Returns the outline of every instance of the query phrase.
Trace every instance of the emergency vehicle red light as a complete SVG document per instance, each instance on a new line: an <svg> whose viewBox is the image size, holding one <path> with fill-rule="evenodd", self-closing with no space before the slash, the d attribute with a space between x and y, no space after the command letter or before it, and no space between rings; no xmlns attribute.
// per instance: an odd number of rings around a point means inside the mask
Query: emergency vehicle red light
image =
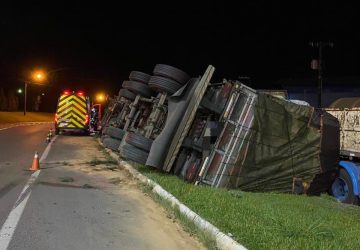
<svg viewBox="0 0 360 250"><path fill-rule="evenodd" d="M82 92L80 90L77 94L77 95L82 96L85 94Z"/></svg>
<svg viewBox="0 0 360 250"><path fill-rule="evenodd" d="M63 95L64 94L65 95L69 95L70 93L70 91L66 91L68 90L64 91Z"/></svg>

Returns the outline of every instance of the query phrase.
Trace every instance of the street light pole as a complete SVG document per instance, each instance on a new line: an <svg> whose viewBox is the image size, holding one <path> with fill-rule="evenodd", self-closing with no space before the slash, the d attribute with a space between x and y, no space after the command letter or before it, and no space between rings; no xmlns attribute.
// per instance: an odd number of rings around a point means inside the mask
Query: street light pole
<svg viewBox="0 0 360 250"><path fill-rule="evenodd" d="M327 46L332 47L334 46L334 43L330 42L323 42L319 41L321 42L310 42L310 46L319 48L318 49L318 62L314 65L312 65L312 68L318 70L318 107L321 108L322 108L323 105L322 104L323 80L322 73L322 63L323 51L322 53L323 48Z"/></svg>
<svg viewBox="0 0 360 250"><path fill-rule="evenodd" d="M24 117L26 114L27 94L27 90L28 84L38 84L42 85L41 82L43 82L45 79L45 75L41 71L37 71L32 74L32 77L33 81L31 81L25 80L24 87Z"/></svg>

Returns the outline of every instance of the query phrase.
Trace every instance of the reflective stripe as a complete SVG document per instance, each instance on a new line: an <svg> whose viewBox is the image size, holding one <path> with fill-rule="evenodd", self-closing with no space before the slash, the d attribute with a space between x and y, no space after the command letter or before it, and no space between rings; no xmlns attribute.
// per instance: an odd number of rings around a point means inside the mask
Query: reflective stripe
<svg viewBox="0 0 360 250"><path fill-rule="evenodd" d="M86 105L87 104L82 103L78 103L78 101L74 100L70 100L72 101L67 101L61 105L58 106L58 112L60 112L65 109L70 105L73 105L79 108L79 110L85 113L87 112Z"/></svg>
<svg viewBox="0 0 360 250"><path fill-rule="evenodd" d="M82 114L85 115L87 114L87 111L83 108L79 107L79 106L74 104L74 102L68 104L67 105L62 107L63 108L58 109L58 115L61 115L63 113L67 113L68 111L76 108L77 111Z"/></svg>
<svg viewBox="0 0 360 250"><path fill-rule="evenodd" d="M86 118L86 114L82 113L76 108L72 106L72 107L67 108L66 110L60 113L58 113L58 117L64 117L62 116L66 115L70 113L75 113L76 115L81 117L81 118L85 120Z"/></svg>
<svg viewBox="0 0 360 250"><path fill-rule="evenodd" d="M71 96L59 102L58 107L58 113L60 112L70 105L74 105L78 107L79 109L85 113L86 113L86 103L85 101L80 99L76 96Z"/></svg>
<svg viewBox="0 0 360 250"><path fill-rule="evenodd" d="M61 126L59 123L59 127L64 128L85 128L86 126L86 118L88 114L87 107L87 100L85 96L67 95L63 95L61 96L60 96L57 108L57 114L59 119L68 119L67 125L66 126L63 122Z"/></svg>
<svg viewBox="0 0 360 250"><path fill-rule="evenodd" d="M79 103L86 103L86 99L84 97L80 97L73 95L69 95L69 96L64 97L66 98L60 98L59 103L60 106L63 102L68 101L72 99L76 99Z"/></svg>
<svg viewBox="0 0 360 250"><path fill-rule="evenodd" d="M60 95L59 102L67 98L69 95L62 95L61 97Z"/></svg>
<svg viewBox="0 0 360 250"><path fill-rule="evenodd" d="M76 119L71 119L71 123L76 125L77 127L82 128L85 126L83 125L82 125L75 120Z"/></svg>
<svg viewBox="0 0 360 250"><path fill-rule="evenodd" d="M76 122L78 125L80 121L83 124L78 126L82 127L85 126L86 122L85 124L85 120L83 120L72 113L69 114L62 118L67 119L71 118L70 119L70 122L76 121Z"/></svg>
<svg viewBox="0 0 360 250"><path fill-rule="evenodd" d="M80 107L84 109L86 112L86 100L82 98L76 97L78 96L70 96L66 97L68 98L64 98L64 99L59 101L58 105L58 109L62 109L65 104L72 102L70 103L75 103Z"/></svg>
<svg viewBox="0 0 360 250"><path fill-rule="evenodd" d="M81 99L85 102L86 102L86 100L85 96L75 96Z"/></svg>
<svg viewBox="0 0 360 250"><path fill-rule="evenodd" d="M84 107L78 104L77 102L73 101L71 102L66 103L57 109L58 113L61 113L62 112L71 106L75 106L80 112L81 110L81 112L86 114L87 112L86 107Z"/></svg>
<svg viewBox="0 0 360 250"><path fill-rule="evenodd" d="M69 114L63 117L60 117L66 119L67 119L71 117L72 115L72 113L69 113Z"/></svg>

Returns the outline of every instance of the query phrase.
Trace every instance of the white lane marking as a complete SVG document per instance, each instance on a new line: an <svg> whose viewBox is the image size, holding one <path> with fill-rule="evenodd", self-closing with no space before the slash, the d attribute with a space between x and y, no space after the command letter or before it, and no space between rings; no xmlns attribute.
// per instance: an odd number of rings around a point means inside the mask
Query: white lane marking
<svg viewBox="0 0 360 250"><path fill-rule="evenodd" d="M0 127L0 131L3 130L4 130L20 126L29 126L41 124L49 124L54 122L25 122L23 123L19 123L10 125L9 127L1 128Z"/></svg>
<svg viewBox="0 0 360 250"><path fill-rule="evenodd" d="M41 170L38 170L32 174L23 189L13 207L7 218L0 231L0 250L6 250L13 236L19 221L22 215L27 203L31 193L31 185L35 182L39 175ZM52 144L58 136L55 136L52 141L48 144L41 157L39 163L45 160L50 150Z"/></svg>
<svg viewBox="0 0 360 250"><path fill-rule="evenodd" d="M50 141L48 145L45 149L39 161L40 162L44 161L47 157L50 150L51 146L58 136L57 134L56 137L55 135L51 141Z"/></svg>

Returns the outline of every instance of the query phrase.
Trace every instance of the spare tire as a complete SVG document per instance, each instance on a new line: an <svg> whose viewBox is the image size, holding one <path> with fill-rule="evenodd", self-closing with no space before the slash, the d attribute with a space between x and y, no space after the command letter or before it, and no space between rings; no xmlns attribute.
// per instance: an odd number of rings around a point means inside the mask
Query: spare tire
<svg viewBox="0 0 360 250"><path fill-rule="evenodd" d="M154 69L153 72L155 74L153 75L166 77L174 80L181 84L185 84L190 78L190 76L185 72L179 69L169 65L161 64L157 64Z"/></svg>
<svg viewBox="0 0 360 250"><path fill-rule="evenodd" d="M140 95L144 97L150 97L155 94L154 93L146 84L140 82L134 81L124 81L122 85L123 89L127 89L136 94Z"/></svg>
<svg viewBox="0 0 360 250"><path fill-rule="evenodd" d="M145 164L148 157L148 152L146 152L132 145L126 143L119 148L120 154L123 158L142 164Z"/></svg>
<svg viewBox="0 0 360 250"><path fill-rule="evenodd" d="M103 134L111 136L113 138L117 138L115 139L121 140L123 137L125 133L125 131L119 128L113 127L114 126L109 126Z"/></svg>
<svg viewBox="0 0 360 250"><path fill-rule="evenodd" d="M140 134L132 133L134 132L128 132L125 137L125 141L129 144L146 151L146 152L150 152L151 146L153 142L154 141L150 139L145 137Z"/></svg>
<svg viewBox="0 0 360 250"><path fill-rule="evenodd" d="M171 95L175 93L176 91L182 87L179 83L171 79L159 76L152 76L148 84L150 88L159 92L164 92Z"/></svg>
<svg viewBox="0 0 360 250"><path fill-rule="evenodd" d="M133 81L136 81L141 82L147 84L150 79L151 76L148 74L138 71L132 71L129 76L129 79Z"/></svg>
<svg viewBox="0 0 360 250"><path fill-rule="evenodd" d="M103 145L107 148L111 149L115 151L119 151L120 142L122 141L119 140L114 138L108 137L103 139Z"/></svg>
<svg viewBox="0 0 360 250"><path fill-rule="evenodd" d="M135 94L130 91L126 89L120 89L119 94L120 97L123 97L127 99L133 101L131 100L135 100L136 96Z"/></svg>

